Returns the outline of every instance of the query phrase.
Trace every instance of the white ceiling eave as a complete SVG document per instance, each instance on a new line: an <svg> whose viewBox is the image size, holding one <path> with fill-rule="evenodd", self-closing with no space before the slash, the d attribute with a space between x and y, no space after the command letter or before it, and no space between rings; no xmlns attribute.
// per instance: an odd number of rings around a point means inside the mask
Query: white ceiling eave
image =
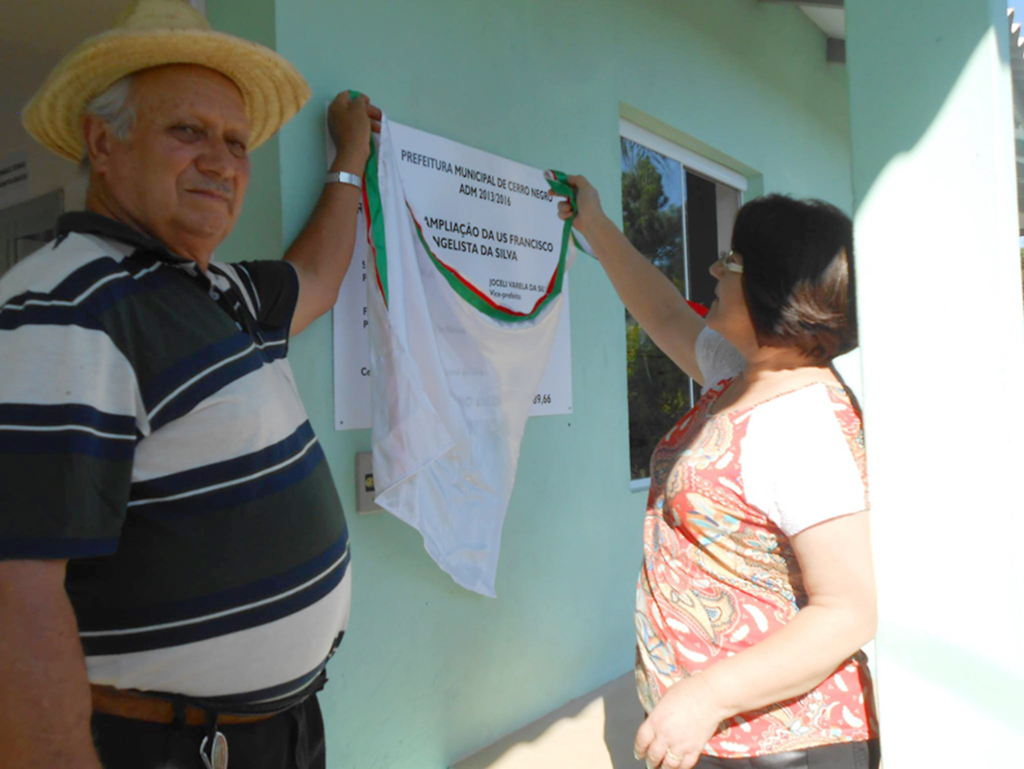
<svg viewBox="0 0 1024 769"><path fill-rule="evenodd" d="M1010 63L1013 93L1016 152L1016 160L1018 199L1018 213L1020 233L1024 237L1024 38L1021 34L1021 24L1015 21L1014 11L1010 8L1008 16Z"/></svg>
<svg viewBox="0 0 1024 769"><path fill-rule="evenodd" d="M844 0L758 0L763 4L787 5L798 7L830 38L840 40L845 40L846 34Z"/></svg>
<svg viewBox="0 0 1024 769"><path fill-rule="evenodd" d="M1015 21L1013 9L1008 14L1010 61L1010 65L1014 99L1015 122L1019 132L1024 125L1024 38L1021 33L1021 25ZM1019 161L1023 159L1019 154Z"/></svg>
<svg viewBox="0 0 1024 769"><path fill-rule="evenodd" d="M1008 23L1010 35L1010 53L1011 67L1016 71L1024 70L1024 38L1021 34L1021 24L1015 20L1015 11L1012 9L1008 9Z"/></svg>
<svg viewBox="0 0 1024 769"><path fill-rule="evenodd" d="M801 5L803 12L830 38L845 40L846 36L845 9L841 8L836 8L806 5Z"/></svg>
<svg viewBox="0 0 1024 769"><path fill-rule="evenodd" d="M826 38L825 58L828 63L844 64L846 59L845 50L846 30L844 0L758 0L762 4L786 5L800 10L823 32Z"/></svg>

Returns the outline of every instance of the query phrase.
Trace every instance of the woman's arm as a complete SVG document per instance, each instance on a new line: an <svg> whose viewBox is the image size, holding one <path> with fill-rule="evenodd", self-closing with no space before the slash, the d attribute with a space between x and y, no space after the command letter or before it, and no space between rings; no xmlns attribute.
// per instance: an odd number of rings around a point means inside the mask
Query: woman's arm
<svg viewBox="0 0 1024 769"><path fill-rule="evenodd" d="M790 540L803 575L809 602L785 627L750 648L672 686L639 729L634 749L640 758L646 755L650 766L671 769L687 769L693 765L722 720L804 694L826 679L839 665L874 636L876 624L875 588L867 511L822 522L794 535Z"/></svg>
<svg viewBox="0 0 1024 769"><path fill-rule="evenodd" d="M569 176L568 181L576 188L577 214L573 224L587 240L612 283L621 301L656 345L681 369L700 384L704 384L695 353L696 338L705 326L704 320L690 308L673 283L633 246L603 212L597 191L583 176ZM559 216L567 220L574 212L568 200L559 203Z"/></svg>

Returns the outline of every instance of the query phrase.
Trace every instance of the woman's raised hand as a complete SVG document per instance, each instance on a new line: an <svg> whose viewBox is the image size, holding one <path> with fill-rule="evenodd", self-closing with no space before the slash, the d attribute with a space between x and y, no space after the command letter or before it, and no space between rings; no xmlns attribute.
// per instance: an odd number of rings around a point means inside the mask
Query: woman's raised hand
<svg viewBox="0 0 1024 769"><path fill-rule="evenodd" d="M605 217L597 191L583 175L567 176L568 183L576 189L576 217L572 225L588 238L588 231L601 219ZM574 213L572 203L567 199L559 202L558 207L558 215L563 220L569 219Z"/></svg>

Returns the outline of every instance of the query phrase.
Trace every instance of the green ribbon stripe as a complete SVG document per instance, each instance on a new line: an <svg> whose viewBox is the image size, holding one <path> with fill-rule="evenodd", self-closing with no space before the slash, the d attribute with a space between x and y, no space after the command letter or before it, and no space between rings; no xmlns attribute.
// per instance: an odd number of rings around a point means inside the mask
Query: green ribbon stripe
<svg viewBox="0 0 1024 769"><path fill-rule="evenodd" d="M364 176L365 180L369 218L372 234L372 240L375 250L375 266L385 305L388 306L389 298L387 260L387 250L383 214L383 208L380 196L377 158L378 154L372 136L370 141L371 149Z"/></svg>
<svg viewBox="0 0 1024 769"><path fill-rule="evenodd" d="M378 166L377 162L378 156L377 150L371 133L370 142L370 153L364 171L367 211L369 218L375 255L374 263L386 307L389 299L385 232L379 188ZM362 95L360 91L350 90L350 97L352 101Z"/></svg>
<svg viewBox="0 0 1024 769"><path fill-rule="evenodd" d="M550 189L556 195L568 197L573 209L573 214L566 222L563 234L563 242L566 238L566 233L571 233L572 240L578 250L593 257L581 244L572 230L572 223L576 216L577 209L576 190L568 181L567 175L560 171L550 170L550 176L546 176Z"/></svg>

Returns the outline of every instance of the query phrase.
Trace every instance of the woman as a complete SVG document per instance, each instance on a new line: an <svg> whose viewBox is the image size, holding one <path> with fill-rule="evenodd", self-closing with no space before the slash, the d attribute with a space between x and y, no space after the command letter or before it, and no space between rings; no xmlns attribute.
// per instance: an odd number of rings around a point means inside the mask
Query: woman
<svg viewBox="0 0 1024 769"><path fill-rule="evenodd" d="M713 265L717 297L704 320L688 307L671 282L632 246L603 213L596 190L582 176L568 178L577 191L575 207L563 200L558 211L585 236L628 310L660 348L705 390L702 399L669 432L654 451L636 610L638 691L648 716L636 735L635 754L653 768L876 767L878 752L870 679L861 648L875 632L875 591L870 549L862 430L858 411L830 365L831 359L856 347L851 221L833 206L772 195L749 202L738 212L731 252Z"/></svg>

